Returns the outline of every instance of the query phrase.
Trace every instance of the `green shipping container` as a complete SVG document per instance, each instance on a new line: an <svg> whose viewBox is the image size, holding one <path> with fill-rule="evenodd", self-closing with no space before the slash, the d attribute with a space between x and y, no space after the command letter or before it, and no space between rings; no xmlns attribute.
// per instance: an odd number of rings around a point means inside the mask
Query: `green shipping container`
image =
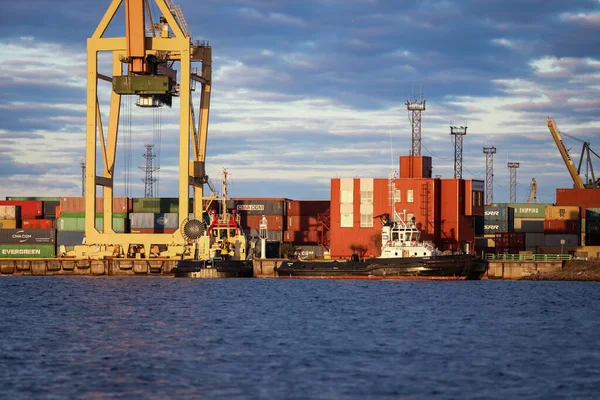
<svg viewBox="0 0 600 400"><path fill-rule="evenodd" d="M58 220L57 225L57 231L74 232L85 232L85 218L66 218L61 216ZM128 219L122 218L113 218L113 230L118 233L125 233L128 223ZM103 219L99 218L96 218L95 225L96 229L101 230L103 229Z"/></svg>
<svg viewBox="0 0 600 400"><path fill-rule="evenodd" d="M546 210L547 204L527 203L514 203L507 206L514 208L514 218L535 218L544 219Z"/></svg>
<svg viewBox="0 0 600 400"><path fill-rule="evenodd" d="M179 213L179 198L132 198L133 208L132 213ZM190 199L189 204L189 209L192 210L193 199Z"/></svg>
<svg viewBox="0 0 600 400"><path fill-rule="evenodd" d="M11 258L55 258L56 253L55 246L46 244L41 245L31 244L0 244L0 259Z"/></svg>
<svg viewBox="0 0 600 400"><path fill-rule="evenodd" d="M85 213L61 213L61 217L66 218L85 218ZM128 219L128 214L120 213L113 213L113 219ZM102 219L103 217L103 213L96 213L96 217L98 220L98 218Z"/></svg>

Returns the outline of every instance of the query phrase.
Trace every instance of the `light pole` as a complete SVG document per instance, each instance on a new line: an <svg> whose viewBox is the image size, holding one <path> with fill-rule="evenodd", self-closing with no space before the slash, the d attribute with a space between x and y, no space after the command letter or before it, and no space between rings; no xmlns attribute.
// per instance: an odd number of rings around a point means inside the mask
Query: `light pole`
<svg viewBox="0 0 600 400"><path fill-rule="evenodd" d="M565 240L563 239L560 240L561 246L561 256L563 253L563 247L565 243Z"/></svg>

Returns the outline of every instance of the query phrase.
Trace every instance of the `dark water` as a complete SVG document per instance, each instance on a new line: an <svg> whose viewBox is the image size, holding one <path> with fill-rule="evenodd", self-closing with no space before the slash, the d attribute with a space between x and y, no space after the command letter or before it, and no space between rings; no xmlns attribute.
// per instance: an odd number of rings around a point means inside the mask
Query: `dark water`
<svg viewBox="0 0 600 400"><path fill-rule="evenodd" d="M2 277L0 281L0 397L9 399L52 398L178 398L349 399L382 398L435 399L600 398L600 284L567 282L440 282L289 280L199 280L166 278Z"/></svg>

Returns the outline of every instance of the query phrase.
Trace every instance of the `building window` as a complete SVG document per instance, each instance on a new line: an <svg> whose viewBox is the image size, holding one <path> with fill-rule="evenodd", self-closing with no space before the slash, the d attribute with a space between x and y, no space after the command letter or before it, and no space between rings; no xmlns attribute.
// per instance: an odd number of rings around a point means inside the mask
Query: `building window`
<svg viewBox="0 0 600 400"><path fill-rule="evenodd" d="M364 214L361 213L360 216L360 227L373 227L373 215L372 213Z"/></svg>
<svg viewBox="0 0 600 400"><path fill-rule="evenodd" d="M407 202L412 203L414 202L414 191L412 190L407 190Z"/></svg>
<svg viewBox="0 0 600 400"><path fill-rule="evenodd" d="M341 190L340 201L340 203L350 204L353 203L353 191L351 190Z"/></svg>
<svg viewBox="0 0 600 400"><path fill-rule="evenodd" d="M394 196L395 194L394 203L402 202L401 201L401 190L396 188Z"/></svg>
<svg viewBox="0 0 600 400"><path fill-rule="evenodd" d="M373 191L360 190L360 198L361 204L372 204L373 202Z"/></svg>
<svg viewBox="0 0 600 400"><path fill-rule="evenodd" d="M353 226L353 214L341 214L340 225L341 228L347 227L352 228Z"/></svg>

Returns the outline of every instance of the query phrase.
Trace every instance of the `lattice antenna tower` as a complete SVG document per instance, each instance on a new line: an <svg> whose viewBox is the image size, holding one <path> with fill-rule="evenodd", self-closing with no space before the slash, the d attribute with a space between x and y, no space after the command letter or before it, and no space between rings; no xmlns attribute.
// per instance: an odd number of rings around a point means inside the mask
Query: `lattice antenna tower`
<svg viewBox="0 0 600 400"><path fill-rule="evenodd" d="M455 136L454 165L454 179L462 179L462 164L463 142L463 138L467 133L467 126L462 126L458 127L454 126L450 126L451 134Z"/></svg>
<svg viewBox="0 0 600 400"><path fill-rule="evenodd" d="M80 162L80 166L82 170L81 175L81 183L82 193L82 197L85 197L85 180L86 170L86 166L85 162Z"/></svg>
<svg viewBox="0 0 600 400"><path fill-rule="evenodd" d="M510 171L510 203L516 203L516 192L517 180L516 171L518 167L519 169L520 163L518 162L508 162L507 165Z"/></svg>
<svg viewBox="0 0 600 400"><path fill-rule="evenodd" d="M493 169L493 156L496 152L496 148L494 146L490 147L483 147L483 152L486 156L486 184L485 188L486 198L485 204L490 206L493 202L493 180L494 176Z"/></svg>
<svg viewBox="0 0 600 400"><path fill-rule="evenodd" d="M421 114L426 108L426 100L419 101L418 99L413 101L407 101L405 104L409 113L410 113L409 118L411 123L412 133L412 145L411 156L421 156L421 131L422 123Z"/></svg>
<svg viewBox="0 0 600 400"><path fill-rule="evenodd" d="M154 183L158 181L153 175L154 171L158 171L159 167L153 167L153 159L156 157L152 150L155 146L152 144L146 144L146 153L143 154L143 156L146 160L145 166L139 166L139 168L145 172L145 178L142 179L145 185L144 196L146 198L150 198L154 197Z"/></svg>

